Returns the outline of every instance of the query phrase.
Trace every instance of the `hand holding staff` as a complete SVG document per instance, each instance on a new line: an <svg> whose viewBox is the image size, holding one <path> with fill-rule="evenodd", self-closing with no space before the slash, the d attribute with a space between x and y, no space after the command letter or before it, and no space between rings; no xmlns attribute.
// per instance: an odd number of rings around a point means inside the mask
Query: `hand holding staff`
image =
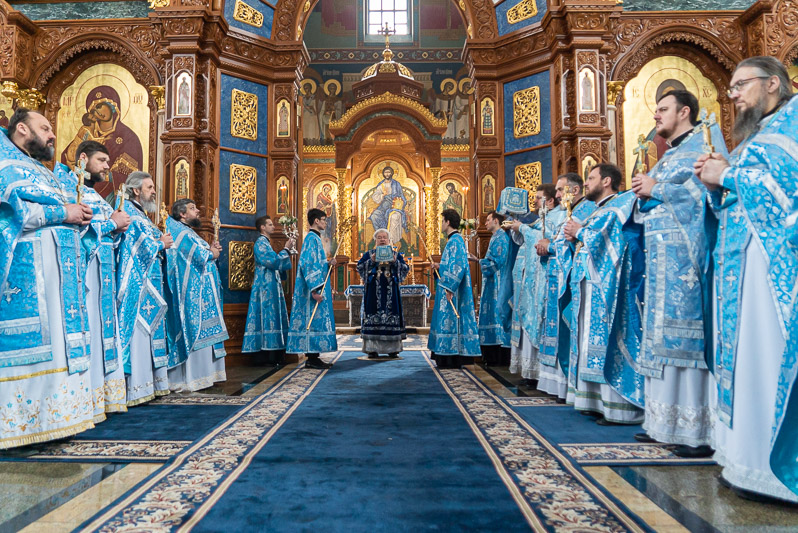
<svg viewBox="0 0 798 533"><path fill-rule="evenodd" d="M426 236L421 228L415 224L409 222L409 227L414 230L422 237L421 240L422 244L425 249L427 256L431 261L431 257L425 243ZM451 293L447 291L447 299L452 308L455 315L458 319L461 318L452 300ZM431 262L433 272L437 276L440 281L441 277L435 265L437 264Z"/></svg>
<svg viewBox="0 0 798 533"><path fill-rule="evenodd" d="M357 220L355 216L349 218L340 222L339 225L340 234L344 234L349 231L355 225ZM330 276L331 272L335 265L335 260L342 243L340 239L332 258L332 263L329 268L319 295L323 295L327 282ZM318 299L314 298L316 300L316 304L306 327L306 331L310 329L314 317L320 303L323 298Z"/></svg>

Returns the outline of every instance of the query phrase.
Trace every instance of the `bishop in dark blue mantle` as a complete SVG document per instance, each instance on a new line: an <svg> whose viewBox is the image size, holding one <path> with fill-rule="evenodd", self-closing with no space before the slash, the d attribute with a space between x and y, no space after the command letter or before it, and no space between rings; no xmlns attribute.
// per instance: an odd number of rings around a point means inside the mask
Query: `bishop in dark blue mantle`
<svg viewBox="0 0 798 533"><path fill-rule="evenodd" d="M406 336L400 292L400 284L410 271L401 253L392 252L392 259L388 261L381 260L376 248L363 254L357 265L357 270L364 283L364 294L361 312L361 334L363 341L363 351L371 358L376 358L381 353L385 353L395 358L402 349L402 341ZM389 233L384 229L379 229L375 234L375 243L377 247L391 245Z"/></svg>

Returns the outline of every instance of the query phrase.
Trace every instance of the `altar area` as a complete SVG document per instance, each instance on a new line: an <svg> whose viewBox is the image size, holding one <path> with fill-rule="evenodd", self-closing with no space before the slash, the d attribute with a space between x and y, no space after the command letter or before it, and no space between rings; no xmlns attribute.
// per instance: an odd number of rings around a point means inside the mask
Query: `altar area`
<svg viewBox="0 0 798 533"><path fill-rule="evenodd" d="M406 327L427 327L428 306L432 294L427 286L422 284L400 285L400 291L404 321ZM349 327L356 327L361 325L361 310L364 291L364 285L349 285L344 293L349 311Z"/></svg>

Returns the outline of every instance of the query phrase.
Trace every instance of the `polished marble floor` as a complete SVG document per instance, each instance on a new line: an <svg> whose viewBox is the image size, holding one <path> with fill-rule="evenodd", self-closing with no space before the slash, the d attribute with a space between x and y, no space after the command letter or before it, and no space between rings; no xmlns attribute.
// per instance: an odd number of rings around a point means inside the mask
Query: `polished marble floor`
<svg viewBox="0 0 798 533"><path fill-rule="evenodd" d="M685 531L706 532L755 532L777 533L798 531L798 507L761 504L740 499L717 482L719 466L592 466L584 468L592 477L642 518L656 531L667 532ZM65 532L73 529L161 467L163 463L121 463L34 462L22 461L0 461L0 533L19 531L32 532ZM263 393L295 367L291 364L280 368L264 365L229 368L227 382L205 390L200 394L253 397ZM519 386L519 377L510 374L506 368L473 366L471 370L498 395L506 398L541 395L538 391ZM340 335L339 348L346 350L359 350L360 340L356 335ZM426 336L411 335L404 344L407 349L425 349Z"/></svg>

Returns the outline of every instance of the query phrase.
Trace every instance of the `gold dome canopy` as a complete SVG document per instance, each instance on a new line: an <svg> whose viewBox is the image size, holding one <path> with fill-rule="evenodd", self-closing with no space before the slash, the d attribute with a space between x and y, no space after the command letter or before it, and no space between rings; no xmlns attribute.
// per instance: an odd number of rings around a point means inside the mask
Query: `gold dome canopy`
<svg viewBox="0 0 798 533"><path fill-rule="evenodd" d="M387 22L384 29L380 33L385 33L385 48L382 53L384 59L374 64L367 69L361 79L361 81L377 76L378 74L397 73L398 75L411 80L415 79L413 73L404 65L393 60L394 55L389 46L389 34L393 32L388 29Z"/></svg>

